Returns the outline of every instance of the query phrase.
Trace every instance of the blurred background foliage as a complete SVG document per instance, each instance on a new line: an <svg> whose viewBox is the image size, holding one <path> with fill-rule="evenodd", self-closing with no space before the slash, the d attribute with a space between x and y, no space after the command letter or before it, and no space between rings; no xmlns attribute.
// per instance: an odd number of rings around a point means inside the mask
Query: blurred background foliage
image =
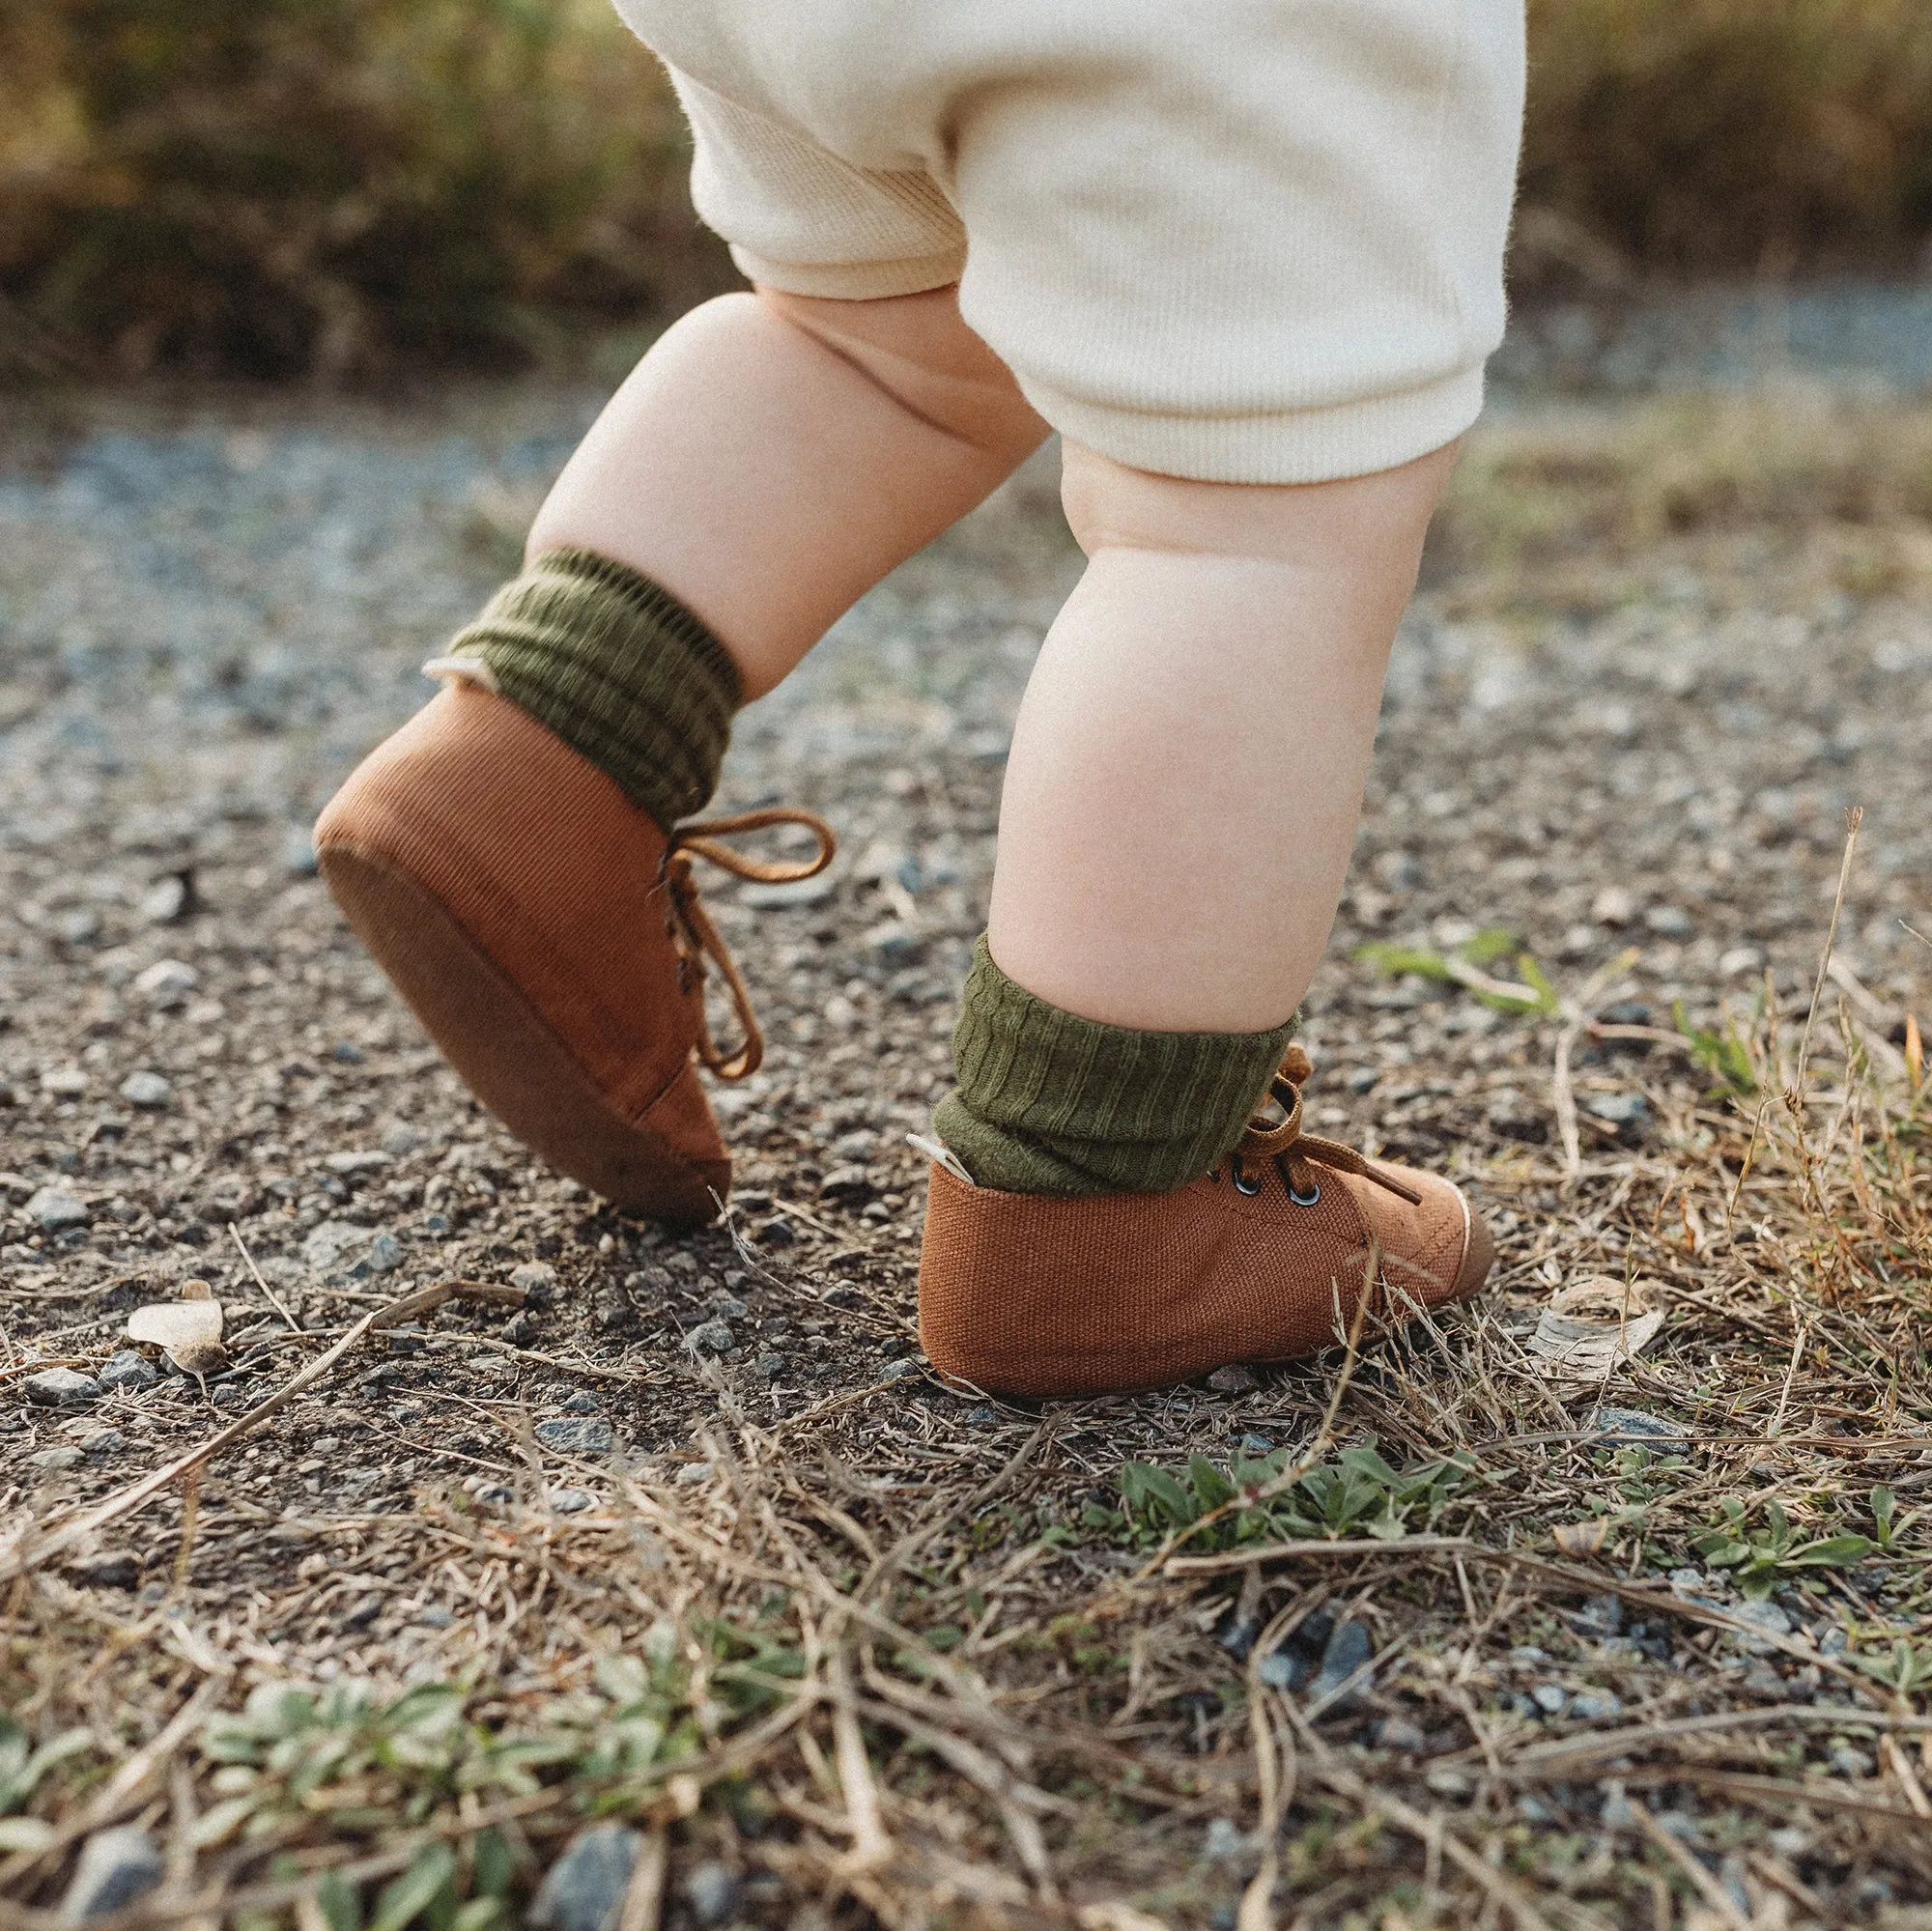
<svg viewBox="0 0 1932 1931"><path fill-rule="evenodd" d="M682 126L655 66L599 0L0 0L0 381L150 372L369 380L421 365L502 367L565 362L614 330L635 335L733 278L722 247L696 225L685 195ZM1922 270L1932 224L1932 5L1926 0L1530 0L1533 68L1516 270L1519 296L1616 292L1661 276Z"/></svg>

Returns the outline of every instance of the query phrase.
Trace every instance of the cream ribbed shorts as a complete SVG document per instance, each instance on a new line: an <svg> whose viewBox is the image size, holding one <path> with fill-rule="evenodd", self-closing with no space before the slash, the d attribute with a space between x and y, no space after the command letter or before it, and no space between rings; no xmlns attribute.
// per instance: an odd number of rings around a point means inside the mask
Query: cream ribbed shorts
<svg viewBox="0 0 1932 1931"><path fill-rule="evenodd" d="M622 16L667 65L695 129L694 201L749 277L781 291L852 299L901 295L959 282L963 317L1013 371L1030 401L1056 429L1126 465L1178 476L1260 484L1324 480L1394 467L1452 440L1480 412L1484 361L1502 337L1502 255L1512 198L1523 79L1521 0L615 0Z"/></svg>

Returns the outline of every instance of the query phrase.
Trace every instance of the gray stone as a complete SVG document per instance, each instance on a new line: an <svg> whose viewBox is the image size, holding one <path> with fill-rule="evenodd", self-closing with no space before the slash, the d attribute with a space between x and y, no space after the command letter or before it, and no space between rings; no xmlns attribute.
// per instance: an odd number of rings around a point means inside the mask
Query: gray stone
<svg viewBox="0 0 1932 1931"><path fill-rule="evenodd" d="M699 1324L685 1334L683 1345L688 1351L700 1354L726 1354L735 1351L735 1335L726 1321L715 1319Z"/></svg>
<svg viewBox="0 0 1932 1931"><path fill-rule="evenodd" d="M751 1312L745 1302L726 1292L722 1291L710 1296L709 1307L711 1314L717 1318L731 1320L744 1320Z"/></svg>
<svg viewBox="0 0 1932 1931"><path fill-rule="evenodd" d="M584 1389L572 1389L561 1398L560 1405L566 1414L590 1415L597 1413L600 1406L595 1395Z"/></svg>
<svg viewBox="0 0 1932 1931"><path fill-rule="evenodd" d="M372 1273L391 1273L403 1264L404 1249L394 1234L384 1232L377 1235L367 1257L367 1265Z"/></svg>
<svg viewBox="0 0 1932 1931"><path fill-rule="evenodd" d="M1644 915L1644 923L1649 929L1665 938L1676 940L1689 939L1696 930L1694 920L1682 908L1666 904L1650 907Z"/></svg>
<svg viewBox="0 0 1932 1931"><path fill-rule="evenodd" d="M1837 1744L1829 1751L1828 1764L1833 1775L1849 1779L1861 1780L1873 1775L1876 1768L1875 1761L1869 1754L1847 1744Z"/></svg>
<svg viewBox="0 0 1932 1931"><path fill-rule="evenodd" d="M159 1884L165 1873L165 1859L147 1833L135 1826L124 1826L96 1832L86 1840L57 1914L62 1926L78 1926L129 1905Z"/></svg>
<svg viewBox="0 0 1932 1931"><path fill-rule="evenodd" d="M1606 1406L1596 1411L1588 1426L1588 1439L1605 1445L1621 1447L1639 1446L1666 1452L1689 1447L1690 1438L1689 1431L1680 1424L1646 1412Z"/></svg>
<svg viewBox="0 0 1932 1931"><path fill-rule="evenodd" d="M1558 1685L1545 1683L1534 1687L1530 1692L1531 1699L1539 1710L1549 1717L1562 1714L1568 1703L1567 1693Z"/></svg>
<svg viewBox="0 0 1932 1931"><path fill-rule="evenodd" d="M131 1552L100 1553L73 1564L72 1573L77 1580L92 1586L131 1589L139 1580L139 1564Z"/></svg>
<svg viewBox="0 0 1932 1931"><path fill-rule="evenodd" d="M137 1108L156 1110L167 1107L172 1097L172 1085L166 1078L155 1071L143 1069L130 1073L120 1085L118 1090L122 1097Z"/></svg>
<svg viewBox="0 0 1932 1931"><path fill-rule="evenodd" d="M1367 1627L1351 1619L1337 1626L1327 1639L1319 1670L1307 1692L1312 1705L1330 1695L1373 1656L1373 1642ZM1336 1714L1352 1706L1371 1681L1366 1675L1354 1684L1348 1695L1329 1707Z"/></svg>
<svg viewBox="0 0 1932 1931"><path fill-rule="evenodd" d="M740 1888L737 1879L727 1866L716 1860L708 1860L694 1867L684 1879L681 1889L699 1926L709 1926L724 1922L733 1916L739 1899Z"/></svg>
<svg viewBox="0 0 1932 1931"><path fill-rule="evenodd" d="M142 895L138 909L143 920L149 923L161 924L177 923L188 917L196 907L196 895L191 873L185 871L170 874L155 883Z"/></svg>
<svg viewBox="0 0 1932 1931"><path fill-rule="evenodd" d="M1208 1386L1216 1392L1227 1394L1237 1394L1252 1391L1259 1386L1259 1379L1250 1368L1239 1364L1230 1364L1214 1370L1208 1377Z"/></svg>
<svg viewBox="0 0 1932 1931"><path fill-rule="evenodd" d="M1376 1740L1378 1746L1387 1749L1410 1753L1420 1752L1426 1746L1426 1738L1421 1729L1411 1721L1398 1716L1383 1719L1377 1731Z"/></svg>
<svg viewBox="0 0 1932 1931"><path fill-rule="evenodd" d="M50 1448L37 1452L29 1458L30 1464L44 1473L63 1472L79 1464L83 1459L83 1452L76 1446L68 1445Z"/></svg>
<svg viewBox="0 0 1932 1931"><path fill-rule="evenodd" d="M572 1514L586 1511L594 1506L596 1498L590 1491L572 1487L555 1487L548 1491L546 1499L553 1510L560 1514Z"/></svg>
<svg viewBox="0 0 1932 1931"><path fill-rule="evenodd" d="M887 1382L893 1382L918 1376L921 1372L921 1365L917 1360L907 1357L889 1362L882 1371L881 1379Z"/></svg>
<svg viewBox="0 0 1932 1931"><path fill-rule="evenodd" d="M753 1364L753 1372L759 1377L767 1380L774 1380L783 1374L786 1366L786 1356L776 1349L767 1348L759 1350Z"/></svg>
<svg viewBox="0 0 1932 1931"><path fill-rule="evenodd" d="M615 1931L625 1893L643 1840L639 1832L614 1821L581 1829L544 1878L527 1917L537 1931Z"/></svg>
<svg viewBox="0 0 1932 1931"><path fill-rule="evenodd" d="M303 1239L302 1258L310 1267L323 1272L332 1271L342 1266L347 1256L363 1248L373 1237L368 1228L342 1221L327 1220L314 1227Z"/></svg>
<svg viewBox="0 0 1932 1931"><path fill-rule="evenodd" d="M25 1210L29 1218L44 1232L54 1233L87 1225L91 1219L91 1210L83 1200L70 1189L56 1184L41 1186L28 1198Z"/></svg>
<svg viewBox="0 0 1932 1931"><path fill-rule="evenodd" d="M419 1150L428 1144L429 1136L424 1130L409 1122L397 1122L384 1134L382 1145L383 1150L393 1157L401 1157Z"/></svg>
<svg viewBox="0 0 1932 1931"><path fill-rule="evenodd" d="M183 961L162 958L133 977L133 989L158 1006L178 1005L201 984L198 973Z"/></svg>
<svg viewBox="0 0 1932 1931"><path fill-rule="evenodd" d="M861 1198L873 1191L869 1173L865 1166L854 1163L836 1167L826 1174L819 1187L820 1196L828 1200L849 1200Z"/></svg>
<svg viewBox="0 0 1932 1931"><path fill-rule="evenodd" d="M100 1384L91 1377L70 1368L60 1367L43 1371L26 1378L25 1388L29 1401L39 1406L55 1406L80 1404L96 1400L101 1392Z"/></svg>
<svg viewBox="0 0 1932 1931"><path fill-rule="evenodd" d="M327 1154L325 1163L328 1170L337 1176L350 1177L379 1171L387 1167L391 1162L391 1156L388 1152L372 1150L350 1150Z"/></svg>
<svg viewBox="0 0 1932 1931"><path fill-rule="evenodd" d="M531 1261L520 1264L511 1272L509 1285L525 1293L526 1297L554 1292L557 1282L555 1267L541 1262Z"/></svg>
<svg viewBox="0 0 1932 1931"><path fill-rule="evenodd" d="M614 1444L613 1429L608 1420L593 1416L571 1416L538 1423L534 1431L537 1441L555 1452L594 1456L610 1454Z"/></svg>
<svg viewBox="0 0 1932 1931"><path fill-rule="evenodd" d="M285 837L282 848L282 864L288 873L297 877L314 876L318 869L318 860L312 838L308 831L301 828L291 828Z"/></svg>
<svg viewBox="0 0 1932 1931"><path fill-rule="evenodd" d="M125 1434L113 1429L102 1429L90 1434L79 1444L84 1454L91 1459L99 1459L122 1452L128 1445Z"/></svg>
<svg viewBox="0 0 1932 1931"><path fill-rule="evenodd" d="M79 1098L87 1093L90 1083L89 1074L77 1065L46 1069L42 1075L40 1083L43 1092L56 1098Z"/></svg>
<svg viewBox="0 0 1932 1931"><path fill-rule="evenodd" d="M1622 1713L1621 1699L1613 1692L1603 1690L1586 1690L1574 1695L1570 1701L1569 1714L1578 1720L1601 1720L1614 1718Z"/></svg>

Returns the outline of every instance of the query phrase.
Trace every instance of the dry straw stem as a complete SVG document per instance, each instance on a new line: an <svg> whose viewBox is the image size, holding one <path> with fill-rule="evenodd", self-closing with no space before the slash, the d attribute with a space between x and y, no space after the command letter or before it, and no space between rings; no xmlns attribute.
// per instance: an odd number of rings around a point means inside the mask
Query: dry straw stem
<svg viewBox="0 0 1932 1931"><path fill-rule="evenodd" d="M281 1389L197 1446L92 1506L0 1553L0 1583L7 1582L44 1563L126 1516L173 1484L191 1478L213 1458L262 1424L315 1382L372 1333L432 1311L454 1296L522 1306L523 1291L481 1282L458 1281L424 1288L370 1312L323 1355L294 1376Z"/></svg>

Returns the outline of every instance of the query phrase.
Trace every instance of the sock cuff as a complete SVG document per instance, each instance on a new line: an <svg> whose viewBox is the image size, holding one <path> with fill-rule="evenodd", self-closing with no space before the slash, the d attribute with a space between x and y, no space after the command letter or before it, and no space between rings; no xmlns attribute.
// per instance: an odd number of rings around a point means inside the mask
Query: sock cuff
<svg viewBox="0 0 1932 1931"><path fill-rule="evenodd" d="M698 617L661 585L620 562L578 548L546 552L495 594L476 619L451 641L451 654L482 657L501 695L532 715L602 770L665 830L703 806L714 790L743 685L727 650Z"/></svg>
<svg viewBox="0 0 1932 1931"><path fill-rule="evenodd" d="M982 936L977 944L953 1043L956 1087L935 1113L935 1131L980 1184L1009 1191L1070 1195L1114 1191L1158 1192L1185 1185L1204 1175L1234 1150L1297 1029L1298 1016L1269 1031L1248 1034L1154 1032L1112 1026L1060 1009L1016 984L997 966Z"/></svg>

